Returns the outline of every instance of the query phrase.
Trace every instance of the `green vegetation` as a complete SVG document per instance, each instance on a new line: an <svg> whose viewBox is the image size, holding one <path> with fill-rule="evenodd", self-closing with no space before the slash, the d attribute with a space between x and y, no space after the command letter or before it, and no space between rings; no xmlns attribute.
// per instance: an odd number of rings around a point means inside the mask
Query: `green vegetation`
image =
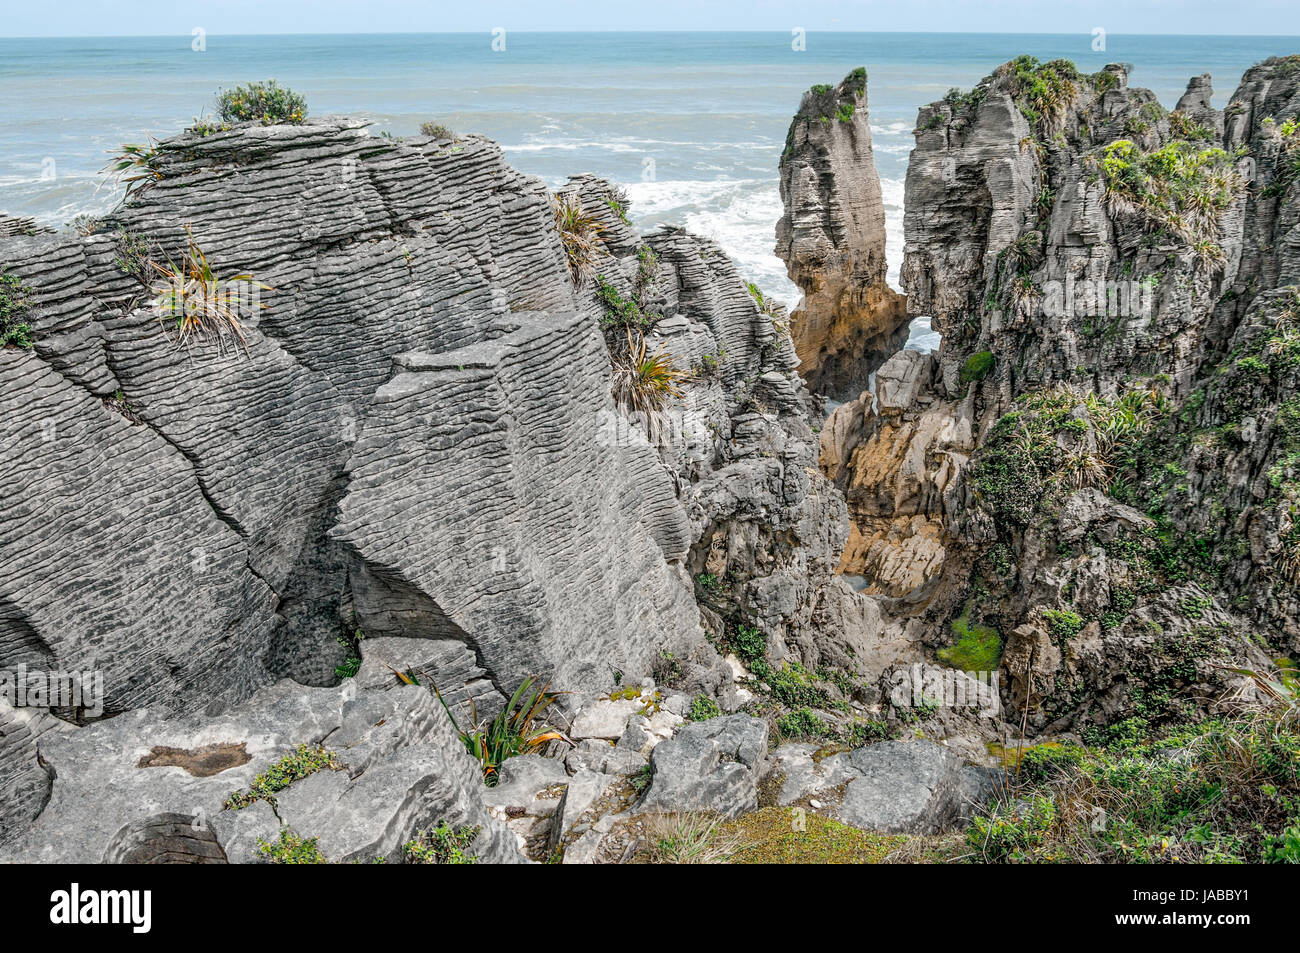
<svg viewBox="0 0 1300 953"><path fill-rule="evenodd" d="M1060 59L1041 64L1035 57L1024 55L1001 67L995 72L995 76L1009 79L1009 89L1022 113L1039 135L1054 133L1060 127L1067 109L1077 99L1080 76L1073 62Z"/></svg>
<svg viewBox="0 0 1300 953"><path fill-rule="evenodd" d="M269 285L256 281L250 274L239 274L224 278L219 278L208 259L187 228L187 250L178 263L168 257L165 264L150 260L149 265L157 275L150 288L155 312L171 325L178 343L185 344L196 338L209 337L223 348L227 340L247 346L241 320L256 308L265 308L254 296L257 290L272 290Z"/></svg>
<svg viewBox="0 0 1300 953"><path fill-rule="evenodd" d="M1110 143L1100 154L1099 165L1105 183L1107 208L1113 213L1138 214L1152 229L1163 230L1189 244L1215 241L1219 236L1218 216L1230 203L1242 184L1232 167L1232 158L1221 148L1201 148L1188 141L1175 141L1145 153L1129 139Z"/></svg>
<svg viewBox="0 0 1300 953"><path fill-rule="evenodd" d="M833 731L824 719L805 706L778 717L777 726L781 736L787 739L826 739L832 737Z"/></svg>
<svg viewBox="0 0 1300 953"><path fill-rule="evenodd" d="M1133 390L1114 400L1059 387L1022 396L1013 410L1001 418L991 430L984 447L977 452L971 471L976 495L998 519L1015 526L1027 526L1040 507L1055 498L1058 490L1067 494L1086 487L1107 487L1139 440L1167 410L1163 397L1150 390Z"/></svg>
<svg viewBox="0 0 1300 953"><path fill-rule="evenodd" d="M626 199L612 198L604 199L605 204L615 215L619 220L625 224L631 224L626 212Z"/></svg>
<svg viewBox="0 0 1300 953"><path fill-rule="evenodd" d="M1049 635L1058 643L1067 641L1077 635L1085 627L1085 620L1072 610L1063 610L1045 609L1042 614L1048 626Z"/></svg>
<svg viewBox="0 0 1300 953"><path fill-rule="evenodd" d="M1117 735L1106 747L1036 746L1025 751L1014 786L1005 799L978 817L966 833L976 861L1055 863L1244 863L1300 861L1297 837L1300 827L1300 737L1296 729L1295 686L1270 678L1272 698L1269 707L1225 719L1182 727L1160 737L1146 738L1140 732Z"/></svg>
<svg viewBox="0 0 1300 953"><path fill-rule="evenodd" d="M480 833L480 828L475 826L463 826L455 829L444 820L440 820L433 829L417 831L414 838L403 845L403 853L410 864L475 864L479 858L466 852Z"/></svg>
<svg viewBox="0 0 1300 953"><path fill-rule="evenodd" d="M336 753L319 745L311 746L302 742L294 751L273 764L255 778L248 791L232 793L223 806L229 810L238 810L263 799L273 806L276 804L275 794L295 782L324 769L343 770L345 766L339 761Z"/></svg>
<svg viewBox="0 0 1300 953"><path fill-rule="evenodd" d="M261 852L272 864L325 864L329 862L318 849L318 838L303 839L288 827L281 827L277 842L268 842L258 836L258 844Z"/></svg>
<svg viewBox="0 0 1300 953"><path fill-rule="evenodd" d="M600 321L602 329L609 330L619 328L648 329L659 316L644 312L635 299L624 298L613 284L607 281L603 275L595 275L597 296L604 308Z"/></svg>
<svg viewBox="0 0 1300 953"><path fill-rule="evenodd" d="M715 701L707 696L700 694L693 701L688 716L688 720L693 722L704 721L717 717L721 715L721 709Z"/></svg>
<svg viewBox="0 0 1300 953"><path fill-rule="evenodd" d="M758 629L743 625L738 626L730 638L730 646L740 660L757 675L756 667L761 666L766 667L766 635Z"/></svg>
<svg viewBox="0 0 1300 953"><path fill-rule="evenodd" d="M562 733L545 723L545 713L562 693L549 692L549 682L533 692L535 677L528 677L518 687L503 710L485 726L476 726L468 730L462 730L439 692L438 697L467 750L480 764L486 785L494 787L499 779L499 767L507 758L535 751L552 741L567 741Z"/></svg>
<svg viewBox="0 0 1300 953"><path fill-rule="evenodd" d="M571 281L575 288L582 288L595 273L595 265L601 250L602 227L594 216L584 211L577 195L559 194L552 199L553 224L560 237L566 264Z"/></svg>
<svg viewBox="0 0 1300 953"><path fill-rule="evenodd" d="M346 654L344 659L334 670L335 677L341 680L347 678L354 677L359 670L362 660L360 648L360 642L365 639L365 634L360 628L354 625L352 635L340 635L336 641L345 648Z"/></svg>
<svg viewBox="0 0 1300 953"><path fill-rule="evenodd" d="M148 144L122 144L120 153L112 159L103 171L111 175L124 185L127 197L140 193L164 177L160 167L163 153L158 146L157 140L153 140Z"/></svg>
<svg viewBox="0 0 1300 953"><path fill-rule="evenodd" d="M969 672L995 672L999 667L1003 646L999 631L994 627L970 623L971 606L967 604L961 616L953 621L952 628L956 641L953 645L939 650L937 655L940 660L953 667Z"/></svg>
<svg viewBox="0 0 1300 953"><path fill-rule="evenodd" d="M445 125L438 123L427 121L420 124L419 131L420 135L436 139L442 139L455 140L458 138L454 132Z"/></svg>
<svg viewBox="0 0 1300 953"><path fill-rule="evenodd" d="M35 340L29 320L31 313L31 304L28 290L16 276L0 272L0 347L13 347L28 350L34 346Z"/></svg>
<svg viewBox="0 0 1300 953"><path fill-rule="evenodd" d="M648 355L644 334L629 326L626 330L627 351L617 350L613 356L613 373L611 381L611 390L617 404L626 412L641 414L649 420L663 410L670 398L681 398L680 385L688 374L677 368L671 356L661 351Z"/></svg>
<svg viewBox="0 0 1300 953"><path fill-rule="evenodd" d="M792 808L771 806L722 824L722 832L737 839L739 845L730 855L730 864L870 864L885 862L891 853L912 840L905 835L886 835L860 830L812 812L797 812Z"/></svg>
<svg viewBox="0 0 1300 953"><path fill-rule="evenodd" d="M652 814L646 818L648 848L642 850L636 859L640 863L663 864L709 864L724 863L740 846L739 838L724 829L720 818L700 813Z"/></svg>
<svg viewBox="0 0 1300 953"><path fill-rule="evenodd" d="M259 82L238 86L228 91L220 91L217 98L217 108L221 119L225 122L237 122L256 121L265 125L278 124L300 124L306 119L307 109L305 98L272 79L264 83Z"/></svg>
<svg viewBox="0 0 1300 953"><path fill-rule="evenodd" d="M963 383L977 382L986 377L994 365L995 361L993 354L986 350L974 354L966 360L960 372L960 378Z"/></svg>

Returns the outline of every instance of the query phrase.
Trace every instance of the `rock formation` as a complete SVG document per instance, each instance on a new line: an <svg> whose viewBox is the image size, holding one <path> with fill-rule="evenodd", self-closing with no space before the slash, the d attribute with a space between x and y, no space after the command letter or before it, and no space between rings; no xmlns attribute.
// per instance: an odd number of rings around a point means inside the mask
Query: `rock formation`
<svg viewBox="0 0 1300 953"><path fill-rule="evenodd" d="M1164 110L1149 91L1129 88L1122 66L1083 76L1070 64L1021 57L973 88L921 109L907 179L903 281L910 314L930 316L943 341L937 356L899 355L878 372L877 393L838 408L823 432L822 467L845 490L854 524L844 561L897 611L922 612L942 626L926 637L932 651L951 653L980 624L1000 635L1006 702L1029 713L1031 730L1096 729L1136 717L1154 724L1225 693L1222 659L1269 664L1245 634L1259 631L1275 651L1295 651L1294 588L1289 573L1290 452L1284 430L1264 422L1285 417L1294 392L1286 357L1295 290L1293 174L1300 89L1293 58L1267 61L1248 71L1225 111L1211 107L1208 77L1194 77L1174 113Z"/></svg>
<svg viewBox="0 0 1300 953"><path fill-rule="evenodd" d="M109 218L74 235L10 226L0 238L0 291L20 296L35 344L0 348L0 795L0 860L256 863L292 852L338 862L419 860L429 830L449 829L479 861L625 862L680 811L735 817L792 805L880 833L934 834L964 823L997 788L996 747L1012 733L1101 740L1218 711L1241 681L1234 668L1300 650L1297 626L1300 273L1300 58L1254 66L1222 113L1199 76L1170 114L1114 65L1092 75L1024 57L920 112L907 188L904 301L884 284L883 213L870 151L864 73L805 95L782 163L781 250L806 299L793 317L745 284L716 244L671 227L638 235L616 186L584 174L551 195L481 137L376 139L356 120L196 129L160 143L143 182ZM562 692L545 746L485 770L465 748L531 676ZM176 312L172 271L210 293L211 271L240 295L214 310ZM929 315L943 339L937 355L897 350L906 315ZM90 695L39 687L43 673L87 678ZM822 424L815 390L844 401Z"/></svg>
<svg viewBox="0 0 1300 953"><path fill-rule="evenodd" d="M677 399L647 420L613 403L600 296L571 282L546 189L504 165L499 148L483 138L377 140L351 119L296 125L195 129L159 144L150 182L86 235L15 234L0 243L0 266L30 301L35 348L0 350L7 500L0 543L0 660L6 670L88 673L103 679L100 705L4 708L4 843L39 815L43 831L74 825L79 775L56 773L55 737L80 746L120 729L122 758L84 768L125 791L158 788L148 815L124 802L101 820L115 829L87 839L79 858L111 857L175 824L189 788L154 784L175 767L137 774L142 745L185 751L248 740L274 682L288 676L346 707L351 696L326 687L340 679L364 709L406 680L437 688L460 726L492 716L529 675L549 678L575 713L609 686L659 675L685 691L703 690L733 709L748 697L708 640L725 647L743 618L761 630L768 658L819 657L827 586L838 606L855 601L833 576L846 530L843 504L816 469L818 441L782 313L753 298L717 246L672 228L643 240L630 227L609 183L581 176L567 190L603 218L598 265L609 283L653 307L648 344L684 369ZM157 309L158 274L201 263L253 298L233 304L238 321L181 337L181 318ZM388 826L385 840L324 832L353 822L317 803L308 805L327 857L392 856L394 830L406 837L443 814L472 818L482 792L455 789ZM317 731L285 727L244 766L223 769L204 799L296 744L326 742L347 720ZM695 576L712 570L727 580L730 619L697 607ZM221 738L205 733L205 716L230 719ZM460 746L416 732L402 745ZM217 824L216 845L231 857L230 836ZM329 804L352 797L345 787L323 793Z"/></svg>
<svg viewBox="0 0 1300 953"><path fill-rule="evenodd" d="M805 294L791 318L792 334L800 360L799 371L813 391L841 402L857 398L870 373L905 342L908 322L905 300L887 285L882 194L873 158L867 103L867 77L864 68L851 72L838 86L816 86L805 93L790 127L780 165L781 194L785 210L777 226L776 254L785 261L790 277Z"/></svg>

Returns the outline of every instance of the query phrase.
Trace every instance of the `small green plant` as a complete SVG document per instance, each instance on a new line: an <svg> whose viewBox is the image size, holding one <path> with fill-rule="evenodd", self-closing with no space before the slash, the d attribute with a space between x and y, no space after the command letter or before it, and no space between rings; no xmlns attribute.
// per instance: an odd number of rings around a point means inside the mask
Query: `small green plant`
<svg viewBox="0 0 1300 953"><path fill-rule="evenodd" d="M114 177L125 186L125 190L128 197L142 192L164 177L160 167L162 153L155 139L147 144L122 144L120 153L113 158L103 171Z"/></svg>
<svg viewBox="0 0 1300 953"><path fill-rule="evenodd" d="M669 398L681 398L680 385L687 375L678 369L670 356L662 352L648 356L644 335L629 326L626 330L627 352L615 354L611 389L615 400L627 413L637 413L651 419L664 409Z"/></svg>
<svg viewBox="0 0 1300 953"><path fill-rule="evenodd" d="M335 677L341 680L347 678L355 677L363 661L359 644L365 637L364 632L357 626L351 636L341 635L337 638L338 643L346 648L347 653L343 661L335 667Z"/></svg>
<svg viewBox="0 0 1300 953"><path fill-rule="evenodd" d="M465 826L454 828L444 820L440 820L433 829L417 831L414 838L402 846L407 862L415 864L477 864L478 857L467 852L479 834L481 829L475 826Z"/></svg>
<svg viewBox="0 0 1300 953"><path fill-rule="evenodd" d="M1075 612L1071 610L1061 610L1047 609L1042 612L1045 621L1047 622L1050 635L1055 639L1062 642L1067 641L1077 635L1085 627L1085 620Z"/></svg>
<svg viewBox="0 0 1300 953"><path fill-rule="evenodd" d="M31 310L31 304L28 290L16 276L0 272L0 347L12 347L29 350L34 346L35 340L29 321Z"/></svg>
<svg viewBox="0 0 1300 953"><path fill-rule="evenodd" d="M281 827L277 841L271 842L266 841L259 836L257 840L261 852L272 864L328 864L327 860L318 848L318 838L303 839L288 827Z"/></svg>
<svg viewBox="0 0 1300 953"><path fill-rule="evenodd" d="M318 745L313 746L303 743L298 745L294 752L281 758L256 777L247 792L233 792L223 806L229 810L238 810L263 799L273 806L277 803L274 795L299 780L324 769L343 770L345 766L340 762L336 753Z"/></svg>
<svg viewBox="0 0 1300 953"><path fill-rule="evenodd" d="M264 83L258 82L238 86L228 91L220 91L217 98L217 108L221 119L225 122L239 122L256 121L265 125L278 124L300 124L306 119L307 109L305 98L272 79Z"/></svg>
<svg viewBox="0 0 1300 953"><path fill-rule="evenodd" d="M784 738L825 739L833 736L833 731L824 719L807 707L802 707L778 717L777 729Z"/></svg>
<svg viewBox="0 0 1300 953"><path fill-rule="evenodd" d="M705 695L700 694L693 701L688 716L688 720L693 722L706 721L721 715L721 709L714 700Z"/></svg>
<svg viewBox="0 0 1300 953"><path fill-rule="evenodd" d="M499 766L508 758L535 751L552 741L569 741L562 732L545 723L545 712L563 693L549 692L549 682L534 692L535 677L528 677L520 684L503 710L485 726L476 726L468 730L462 730L440 694L438 696L468 752L478 760L487 786L495 786L499 778ZM476 717L471 698L471 718Z"/></svg>
<svg viewBox="0 0 1300 953"><path fill-rule="evenodd" d="M626 212L626 199L621 200L617 198L606 198L604 203L614 214L619 220L625 224L631 224Z"/></svg>
<svg viewBox="0 0 1300 953"><path fill-rule="evenodd" d="M767 641L764 633L756 628L739 624L730 640L731 646L738 658L753 670L755 666L764 661Z"/></svg>
<svg viewBox="0 0 1300 953"><path fill-rule="evenodd" d="M457 137L454 132L446 126L442 124L427 121L422 123L419 128L420 135L436 139L446 139L455 141Z"/></svg>
<svg viewBox="0 0 1300 953"><path fill-rule="evenodd" d="M595 273L595 265L601 249L602 227L594 216L584 211L577 195L561 194L553 197L552 206L554 226L560 237L565 259L571 282L575 288L582 288Z"/></svg>
<svg viewBox="0 0 1300 953"><path fill-rule="evenodd" d="M175 334L178 344L188 344L193 338L210 337L223 349L227 340L248 346L241 321L256 309L266 307L258 298L258 290L272 290L269 285L256 281L248 274L239 274L226 278L219 278L202 249L187 229L187 250L178 263L168 257L165 263L150 260L149 265L158 276L150 288L156 313Z"/></svg>

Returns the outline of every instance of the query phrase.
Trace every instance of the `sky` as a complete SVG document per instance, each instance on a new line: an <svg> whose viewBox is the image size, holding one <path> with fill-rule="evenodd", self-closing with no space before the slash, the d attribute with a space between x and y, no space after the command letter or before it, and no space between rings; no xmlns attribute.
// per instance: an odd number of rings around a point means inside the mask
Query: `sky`
<svg viewBox="0 0 1300 953"><path fill-rule="evenodd" d="M682 30L793 30L1025 33L1089 33L1098 26L1114 34L1300 35L1300 0L797 0L501 0L208 0L58 0L44 3L27 0L3 0L0 36L86 36L190 34L197 27L211 34L488 32L497 27L519 31Z"/></svg>

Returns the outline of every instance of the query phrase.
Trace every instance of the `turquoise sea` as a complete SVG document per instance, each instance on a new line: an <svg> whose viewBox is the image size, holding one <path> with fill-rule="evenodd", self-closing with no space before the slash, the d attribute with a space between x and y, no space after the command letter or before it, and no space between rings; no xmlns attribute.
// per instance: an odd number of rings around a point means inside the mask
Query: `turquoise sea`
<svg viewBox="0 0 1300 953"><path fill-rule="evenodd" d="M859 64L868 68L871 125L887 206L892 273L901 260L902 184L918 106L941 97L951 87L969 87L999 64L1019 54L1071 59L1088 72L1114 61L1132 63L1131 83L1152 89L1171 108L1193 74L1212 72L1219 105L1227 100L1245 68L1269 55L1300 53L1300 37L1108 36L1105 51L1094 51L1091 35L808 33L804 51L793 50L790 33L735 33L507 33L503 50L494 50L490 34L208 36L201 52L192 37L0 39L0 210L61 226L79 212L108 209L118 198L98 173L117 144L170 135L209 109L218 87L273 77L304 93L314 114L351 113L372 117L374 133L412 134L426 118L497 139L514 165L557 186L571 173L593 172L627 185L639 228L674 222L715 238L737 259L744 274L789 303L798 297L772 250L780 203L776 167L788 125L803 90L815 83L834 82Z"/></svg>

